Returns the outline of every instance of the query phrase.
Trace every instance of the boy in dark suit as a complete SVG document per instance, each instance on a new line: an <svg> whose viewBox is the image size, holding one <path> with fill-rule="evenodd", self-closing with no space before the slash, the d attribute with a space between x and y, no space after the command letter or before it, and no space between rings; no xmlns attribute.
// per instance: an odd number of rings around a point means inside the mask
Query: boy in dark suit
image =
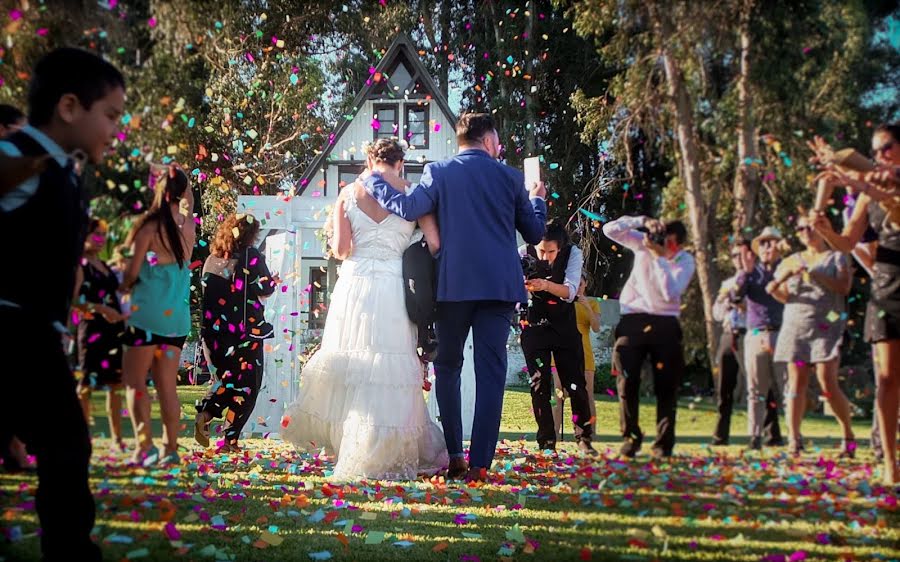
<svg viewBox="0 0 900 562"><path fill-rule="evenodd" d="M6 393L12 397L0 411L0 446L6 446L12 434L22 437L37 456L39 484L35 502L41 526L41 548L45 559L101 560L101 553L90 537L96 511L87 478L91 451L89 432L75 392L75 381L61 342L75 286L75 272L82 254L87 225L87 201L75 169L77 155L99 164L115 137L124 108L125 86L121 73L109 63L88 52L64 47L45 55L35 67L28 93L28 124L0 143L0 153L5 168L18 167L37 173L21 174L13 181L7 176L0 187L0 241L6 274L0 277L0 323L7 337L0 337L0 355L4 365ZM54 242L46 243L26 234L37 228L53 228ZM40 400L41 408L35 408L33 400Z"/></svg>

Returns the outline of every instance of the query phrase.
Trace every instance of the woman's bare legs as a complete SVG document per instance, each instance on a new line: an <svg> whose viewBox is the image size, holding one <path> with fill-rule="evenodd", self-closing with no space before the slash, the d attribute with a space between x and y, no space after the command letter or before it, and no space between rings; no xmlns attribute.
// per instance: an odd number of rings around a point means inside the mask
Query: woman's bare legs
<svg viewBox="0 0 900 562"><path fill-rule="evenodd" d="M788 376L787 390L785 400L786 414L788 425L790 449L794 452L798 452L802 446L802 438L800 430L802 420L806 411L807 391L809 380L809 369L808 365L790 361L787 366Z"/></svg>
<svg viewBox="0 0 900 562"><path fill-rule="evenodd" d="M849 441L854 439L852 427L850 402L840 386L838 380L838 368L839 358L832 361L816 364L816 372L820 387L830 406L841 428L844 440Z"/></svg>
<svg viewBox="0 0 900 562"><path fill-rule="evenodd" d="M136 446L135 455L135 461L141 461L141 455L153 447L150 402L147 390L146 381L147 375L154 361L154 356L157 346L148 346L130 347L126 346L123 355L123 381L126 391L126 401L135 437Z"/></svg>
<svg viewBox="0 0 900 562"><path fill-rule="evenodd" d="M110 429L110 435L114 446L120 446L124 444L122 436L122 426L121 415L122 405L121 384L110 385L107 391L106 406Z"/></svg>
<svg viewBox="0 0 900 562"><path fill-rule="evenodd" d="M884 453L883 466L884 470L883 479L884 484L892 486L900 483L900 476L897 465L897 451L898 403L900 403L900 340L890 340L876 343L876 373L880 377L876 399L876 414L879 418L879 427Z"/></svg>
<svg viewBox="0 0 900 562"><path fill-rule="evenodd" d="M182 349L169 345L159 347L153 362L153 378L159 400L163 429L163 443L165 450L164 454L169 455L177 453L179 428L181 413L181 409L177 394L177 384L178 368Z"/></svg>

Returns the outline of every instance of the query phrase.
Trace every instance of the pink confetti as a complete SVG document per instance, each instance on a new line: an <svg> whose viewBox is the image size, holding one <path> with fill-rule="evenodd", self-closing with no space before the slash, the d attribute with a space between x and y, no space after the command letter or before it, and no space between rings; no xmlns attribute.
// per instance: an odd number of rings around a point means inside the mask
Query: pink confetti
<svg viewBox="0 0 900 562"><path fill-rule="evenodd" d="M169 540L179 540L181 537L181 533L177 529L174 523L170 521L165 525L164 530L166 535Z"/></svg>
<svg viewBox="0 0 900 562"><path fill-rule="evenodd" d="M155 17L151 17L148 21L148 26L151 28L155 28L157 24L157 20Z"/></svg>

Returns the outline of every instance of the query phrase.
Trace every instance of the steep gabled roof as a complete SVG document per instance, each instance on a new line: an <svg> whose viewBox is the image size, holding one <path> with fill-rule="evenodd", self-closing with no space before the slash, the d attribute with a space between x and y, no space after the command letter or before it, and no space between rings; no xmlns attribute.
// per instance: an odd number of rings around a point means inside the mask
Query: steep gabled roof
<svg viewBox="0 0 900 562"><path fill-rule="evenodd" d="M456 116L450 108L445 94L434 82L421 60L411 39L405 32L401 32L395 39L376 67L375 73L386 74L387 70L393 67L394 63L401 57L412 67L414 83L419 82L430 97L430 101L438 106L455 128ZM300 179L300 187L298 195L302 195L308 187L312 177L321 169L337 143L352 121L347 119L342 119L339 125L333 130L321 152L316 157L304 172ZM352 109L355 120L363 105L373 92L384 84L370 79L354 99ZM396 99L403 99L402 95Z"/></svg>

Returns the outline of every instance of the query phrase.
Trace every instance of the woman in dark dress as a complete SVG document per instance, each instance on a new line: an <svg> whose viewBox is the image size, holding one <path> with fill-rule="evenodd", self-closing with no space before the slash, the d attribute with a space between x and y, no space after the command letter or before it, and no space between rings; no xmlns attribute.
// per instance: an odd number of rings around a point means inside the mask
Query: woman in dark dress
<svg viewBox="0 0 900 562"><path fill-rule="evenodd" d="M76 343L77 347L76 375L80 374L78 392L84 414L89 424L91 423L91 395L93 390L104 389L108 391L106 404L113 450L124 451L126 447L122 438L121 425L122 397L120 393L122 386L122 359L121 338L124 331L124 324L118 297L119 280L110 266L99 258L99 253L106 243L107 225L101 220L94 218L89 223L89 233L85 243L81 265L76 274L76 292L72 306L78 313L75 318L77 325Z"/></svg>
<svg viewBox="0 0 900 562"><path fill-rule="evenodd" d="M225 441L218 449L227 452L239 452L238 439L254 408L263 377L263 341L268 335L260 325L263 320L264 309L261 302L273 293L280 280L269 272L264 257L252 244L259 232L259 222L250 214L232 214L220 223L210 247L210 255L205 262L202 275L203 297L201 336L204 353L214 379L206 396L198 402L195 423L195 440L206 448L210 442L209 425L212 419L225 417L224 432Z"/></svg>
<svg viewBox="0 0 900 562"><path fill-rule="evenodd" d="M875 172L849 177L837 172L826 173L820 181L831 182L833 186L849 186L860 193L854 212L841 234L835 233L827 216L822 212L815 217L814 228L836 249L849 254L860 241L869 226L879 235L873 270L870 300L867 307L865 327L865 340L873 344L877 384L876 407L884 453L882 478L884 485L900 484L900 472L897 465L897 448L898 406L900 402L900 222L897 217L900 200L900 168L885 166L883 155L889 152L900 152L900 125L880 126L873 135L872 148L880 167ZM827 151L821 150L820 160L828 160Z"/></svg>

